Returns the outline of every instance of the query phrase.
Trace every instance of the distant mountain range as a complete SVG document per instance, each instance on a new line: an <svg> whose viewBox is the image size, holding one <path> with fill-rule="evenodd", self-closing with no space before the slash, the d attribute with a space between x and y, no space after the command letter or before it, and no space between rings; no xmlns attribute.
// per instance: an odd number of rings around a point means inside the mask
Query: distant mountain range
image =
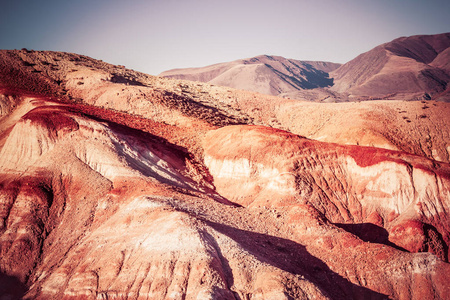
<svg viewBox="0 0 450 300"><path fill-rule="evenodd" d="M381 45L355 58L330 74L336 81L331 90L361 97L394 97L435 99L444 98L449 99L447 86L450 79L450 33L436 35L403 37Z"/></svg>
<svg viewBox="0 0 450 300"><path fill-rule="evenodd" d="M221 63L201 68L179 69L172 70L161 73L160 76L172 78L205 82L213 84L258 92L271 95L278 95L284 93L295 92L299 90L333 86L333 81L329 76L329 72L338 68L341 64L326 62L304 61L289 59L279 56L261 55L253 58L237 60L227 63Z"/></svg>
<svg viewBox="0 0 450 300"><path fill-rule="evenodd" d="M317 101L336 101L386 99L400 99L413 100L432 99L444 101L450 101L450 94L448 86L450 79L450 32L436 35L420 35L408 37L402 37L378 46L343 65L331 62L313 61L303 61L274 56L263 55L247 59L243 59L199 68L177 69L162 72L160 76L172 78L204 82L272 95Z"/></svg>

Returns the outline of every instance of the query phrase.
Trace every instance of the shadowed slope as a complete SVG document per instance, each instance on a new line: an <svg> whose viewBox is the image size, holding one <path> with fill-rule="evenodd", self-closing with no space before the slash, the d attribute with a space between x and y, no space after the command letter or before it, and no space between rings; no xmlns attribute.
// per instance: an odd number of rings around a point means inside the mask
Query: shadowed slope
<svg viewBox="0 0 450 300"><path fill-rule="evenodd" d="M307 140L286 132L261 127L245 126L230 126L208 133L205 142L205 162L214 178L214 183L220 193L232 201L245 206L293 206L306 203L311 204L331 221L337 223L359 223L372 222L387 229L390 235L389 239L398 246L413 251L425 248L447 261L450 241L450 228L447 213L450 209L450 166L404 153L368 147L342 146ZM415 230L416 234L413 238L399 232L408 229ZM431 226L434 233L430 235L421 223Z"/></svg>
<svg viewBox="0 0 450 300"><path fill-rule="evenodd" d="M445 93L450 77L450 69L445 61L447 50L450 46L450 32L438 35L403 37L377 47L360 55L331 73L335 81L335 85L331 89L338 92L350 94L354 99L388 99L435 99L447 101L449 96Z"/></svg>
<svg viewBox="0 0 450 300"><path fill-rule="evenodd" d="M339 64L324 62L315 62L301 61L275 56L262 55L262 56L209 66L201 68L183 69L172 70L161 73L160 76L179 79L199 81L210 83L217 85L232 87L238 89L253 91L269 95L290 94L299 90L330 86L334 83L328 76L328 72L337 68Z"/></svg>

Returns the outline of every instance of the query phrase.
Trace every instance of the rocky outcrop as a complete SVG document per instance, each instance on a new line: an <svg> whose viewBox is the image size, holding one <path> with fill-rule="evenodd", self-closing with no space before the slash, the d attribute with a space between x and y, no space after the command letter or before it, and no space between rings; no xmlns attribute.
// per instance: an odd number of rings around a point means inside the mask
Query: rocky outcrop
<svg viewBox="0 0 450 300"><path fill-rule="evenodd" d="M220 193L232 201L245 206L272 207L295 206L299 204L310 204L332 222L339 224L364 224L369 223L387 230L383 243L392 243L413 252L430 251L444 260L448 260L448 245L450 241L450 229L446 215L449 208L450 186L450 165L440 163L404 153L367 147L343 146L312 141L281 131L262 127L232 126L210 132L205 141L205 162L214 178L214 183ZM344 226L354 233L358 232L357 226ZM371 240L370 233L365 232L360 234L367 235L364 239ZM376 239L377 232L373 232Z"/></svg>

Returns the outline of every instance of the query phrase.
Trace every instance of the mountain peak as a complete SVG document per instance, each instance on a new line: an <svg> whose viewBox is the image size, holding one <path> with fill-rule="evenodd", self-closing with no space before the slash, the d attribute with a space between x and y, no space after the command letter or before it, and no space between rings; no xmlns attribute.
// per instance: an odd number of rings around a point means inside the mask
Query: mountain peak
<svg viewBox="0 0 450 300"><path fill-rule="evenodd" d="M265 94L274 95L286 94L306 89L311 89L332 86L333 82L328 73L341 65L327 62L303 61L288 59L280 56L266 55L259 55L254 57L199 68L170 70L160 74L160 76L179 79L207 82L212 84L231 87L246 90L258 92Z"/></svg>
<svg viewBox="0 0 450 300"><path fill-rule="evenodd" d="M316 101L336 101L386 99L405 99L409 100L436 99L445 101L450 100L450 91L447 87L450 77L450 69L448 61L448 49L450 45L450 33L443 33L434 35L419 35L398 38L390 42L378 46L343 65L324 61L305 61L285 58L280 56L263 54L254 57L197 68L179 69L162 72L160 76L172 78L204 82L277 96Z"/></svg>
<svg viewBox="0 0 450 300"><path fill-rule="evenodd" d="M450 32L436 35L419 35L408 37L402 37L376 47L369 51L360 55L331 73L335 83L331 90L338 92L345 93L355 98L366 99L374 98L419 100L433 98L431 99L449 100L447 85L450 80L450 70L447 64L442 62L443 55L448 55L446 51L450 46ZM434 60L438 59L439 63L433 64Z"/></svg>

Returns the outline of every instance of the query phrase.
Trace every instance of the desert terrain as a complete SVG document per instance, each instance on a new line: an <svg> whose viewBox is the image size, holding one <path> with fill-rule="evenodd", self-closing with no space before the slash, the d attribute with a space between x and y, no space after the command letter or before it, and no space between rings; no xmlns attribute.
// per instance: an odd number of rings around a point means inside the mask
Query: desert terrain
<svg viewBox="0 0 450 300"><path fill-rule="evenodd" d="M450 33L444 33L435 35L421 35L406 37L402 37L378 46L360 55L343 65L335 63L319 61L300 61L277 56L263 55L251 58L197 68L168 70L159 75L170 78L192 80L225 86L293 99L301 99L317 102L338 102L372 100L427 100L450 101L447 85L450 79L449 53Z"/></svg>
<svg viewBox="0 0 450 300"><path fill-rule="evenodd" d="M392 62L403 56L399 49L417 49L417 44L433 46L435 54L417 55L411 63L414 74L433 67L432 74L441 74L442 88L432 84L414 86L395 95L369 94L369 87L385 73L368 71L364 83L353 78L357 72L352 61L339 67L310 62L302 64L327 83L316 87L310 73L304 73L305 84L296 99L258 92L191 80L151 76L75 53L25 50L0 50L0 298L9 299L448 299L450 295L449 245L450 241L450 103L446 102L449 34L398 39L396 52L388 42L375 51L391 57L379 70L396 69ZM336 103L311 100L317 93L331 95ZM225 71L261 68L240 62ZM213 77L193 70L198 80L211 81Z"/></svg>

